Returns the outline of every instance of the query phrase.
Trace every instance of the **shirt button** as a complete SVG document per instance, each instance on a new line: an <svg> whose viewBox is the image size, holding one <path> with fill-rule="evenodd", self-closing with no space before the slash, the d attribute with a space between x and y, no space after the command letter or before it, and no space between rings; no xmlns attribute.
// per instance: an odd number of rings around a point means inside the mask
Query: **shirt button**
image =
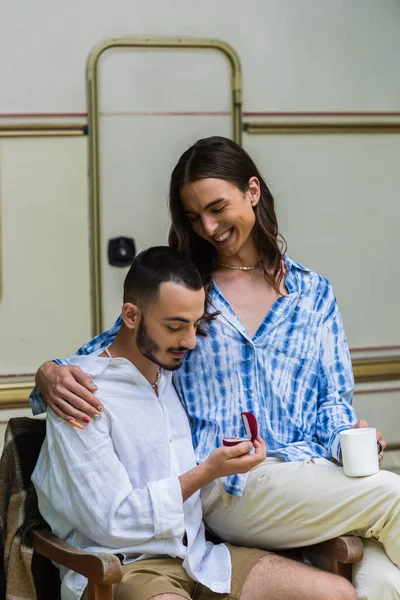
<svg viewBox="0 0 400 600"><path fill-rule="evenodd" d="M282 310L282 308L278 308L276 312L279 314L282 313L283 308Z"/></svg>
<svg viewBox="0 0 400 600"><path fill-rule="evenodd" d="M120 365L121 364L121 360L117 360L116 359L115 364Z"/></svg>

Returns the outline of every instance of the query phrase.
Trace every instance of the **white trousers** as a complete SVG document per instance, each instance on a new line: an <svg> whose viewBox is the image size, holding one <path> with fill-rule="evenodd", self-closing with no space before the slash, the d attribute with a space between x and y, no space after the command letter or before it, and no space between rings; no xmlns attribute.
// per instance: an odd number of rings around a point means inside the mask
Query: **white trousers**
<svg viewBox="0 0 400 600"><path fill-rule="evenodd" d="M369 477L350 478L344 475L342 468L324 459L315 459L304 462L289 463L273 458L268 459L250 472L243 496L238 497L227 494L218 480L203 490L204 519L209 527L224 540L235 544L268 549L287 549L314 544L345 534L354 534L363 538L365 556L363 560L353 568L353 583L361 600L400 600L400 476L383 470Z"/></svg>

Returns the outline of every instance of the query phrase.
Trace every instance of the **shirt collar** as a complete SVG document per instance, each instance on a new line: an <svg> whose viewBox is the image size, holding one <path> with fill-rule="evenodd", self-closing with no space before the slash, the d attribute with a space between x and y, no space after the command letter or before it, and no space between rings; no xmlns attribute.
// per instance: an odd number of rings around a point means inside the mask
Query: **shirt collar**
<svg viewBox="0 0 400 600"><path fill-rule="evenodd" d="M104 347L88 355L79 355L73 356L67 361L71 365L78 365L85 373L91 377L98 377L110 364L118 366L124 367L125 365L134 370L140 378L144 380L143 376L133 363L124 358L118 358L100 357L98 356L104 352ZM161 376L159 388L165 389L172 379L172 373L164 369L161 369Z"/></svg>
<svg viewBox="0 0 400 600"><path fill-rule="evenodd" d="M100 354L105 350L102 348L90 354L86 355L74 355L68 359L68 365L74 365L79 366L85 373L91 377L95 377L100 375L104 371L108 365L110 360L109 358L99 358L99 354Z"/></svg>
<svg viewBox="0 0 400 600"><path fill-rule="evenodd" d="M284 254L284 258L287 270L286 278L285 283L289 293L290 294L297 293L300 289L300 283L299 279L300 275L298 271L309 273L311 270L295 261L288 256Z"/></svg>
<svg viewBox="0 0 400 600"><path fill-rule="evenodd" d="M288 271L292 269L297 269L306 272L311 272L311 269L308 268L290 258L289 256L285 254L284 257L285 262L287 267L288 267Z"/></svg>
<svg viewBox="0 0 400 600"><path fill-rule="evenodd" d="M301 287L300 275L299 271L307 273L311 271L284 254L284 258L287 269L286 279L285 283L289 293L280 300L284 307L279 306L279 315L273 314L275 309L271 309L269 313L270 318L274 317L275 326L281 320L285 318L287 312L290 308L291 303L296 300L300 291ZM231 307L214 281L212 281L213 285L211 292L212 306L221 313L221 317L225 318L246 339L251 342L256 338L251 338L239 320ZM259 335L265 330L260 326L258 333Z"/></svg>

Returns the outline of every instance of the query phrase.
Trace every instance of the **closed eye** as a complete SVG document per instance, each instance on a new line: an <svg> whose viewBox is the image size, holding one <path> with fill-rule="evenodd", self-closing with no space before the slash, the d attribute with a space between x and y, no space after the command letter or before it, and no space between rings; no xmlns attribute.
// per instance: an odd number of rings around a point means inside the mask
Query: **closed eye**
<svg viewBox="0 0 400 600"><path fill-rule="evenodd" d="M170 325L166 325L166 328L170 331L176 332L182 330L183 328L182 326L174 327ZM194 329L197 330L203 318L202 316L201 318L196 321L193 326L194 326Z"/></svg>

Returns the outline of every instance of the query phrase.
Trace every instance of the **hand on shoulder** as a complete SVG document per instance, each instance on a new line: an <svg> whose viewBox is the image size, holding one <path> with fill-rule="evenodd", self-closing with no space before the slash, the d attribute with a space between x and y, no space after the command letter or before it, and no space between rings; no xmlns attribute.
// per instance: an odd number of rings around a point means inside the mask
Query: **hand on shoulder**
<svg viewBox="0 0 400 600"><path fill-rule="evenodd" d="M59 417L67 421L73 419L88 423L94 416L99 414L104 408L102 404L95 396L93 392L97 389L90 376L83 372L81 368L77 366L67 365L59 365L54 362L50 361L43 364L39 369L36 376L36 382L37 386L41 392L45 401Z"/></svg>

